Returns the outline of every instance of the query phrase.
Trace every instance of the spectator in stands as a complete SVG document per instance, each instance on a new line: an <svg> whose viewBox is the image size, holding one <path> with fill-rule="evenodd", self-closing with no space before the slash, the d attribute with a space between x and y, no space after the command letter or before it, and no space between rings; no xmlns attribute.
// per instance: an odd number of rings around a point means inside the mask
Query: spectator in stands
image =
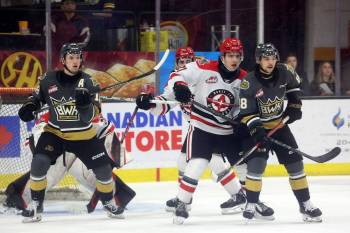
<svg viewBox="0 0 350 233"><path fill-rule="evenodd" d="M311 89L312 93L310 94L317 96L333 96L335 93L335 75L331 62L326 61L319 64L318 71L314 79L311 84Z"/></svg>
<svg viewBox="0 0 350 233"><path fill-rule="evenodd" d="M298 66L298 61L296 55L291 53L286 58L285 63L291 66L297 73L301 79L302 80L301 84L301 88L304 96L309 96L310 94L310 86L309 81L307 77L305 72L297 68Z"/></svg>
<svg viewBox="0 0 350 233"><path fill-rule="evenodd" d="M90 30L87 19L77 14L76 11L77 6L75 0L63 0L60 9L62 10L56 14L53 14L51 23L53 56L54 59L58 57L58 54L63 44L68 43L78 43L85 47L89 41L90 37ZM57 65L57 61L52 64Z"/></svg>

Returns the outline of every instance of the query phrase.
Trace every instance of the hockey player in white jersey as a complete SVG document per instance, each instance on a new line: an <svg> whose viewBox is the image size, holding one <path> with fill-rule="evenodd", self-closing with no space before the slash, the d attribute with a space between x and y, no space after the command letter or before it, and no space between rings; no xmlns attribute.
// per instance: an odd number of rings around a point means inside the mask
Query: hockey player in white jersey
<svg viewBox="0 0 350 233"><path fill-rule="evenodd" d="M47 179L47 190L49 190L59 183L67 173L73 176L89 193L93 193L96 188L96 178L92 171L87 168L74 154L68 152L63 155L61 155L54 165L51 166L48 172ZM29 172L28 172L9 184L5 191L6 197L4 204L4 211L8 213L22 211L27 207L31 199L31 196L29 184ZM107 121L101 116L94 118L93 124L97 129L97 136L100 140L104 140L106 150L113 164L118 164L118 167L122 167L125 161L129 163L130 159L120 159L120 143L117 137L117 133L113 124ZM136 194L132 189L128 186L118 177L114 176L114 180L116 189L114 191L114 200L120 207L121 211L120 218L124 217L122 214L123 210ZM43 130L48 120L48 112L40 117L32 130L32 135L27 141L25 154L29 155L32 154L31 147L34 147ZM95 208L100 198L94 194L85 209L84 207L72 209L73 211L86 212L91 213ZM43 212L43 206L40 206L40 211Z"/></svg>
<svg viewBox="0 0 350 233"><path fill-rule="evenodd" d="M183 176L180 182L179 192L177 196L178 202L175 213L174 223L181 225L188 216L186 205L190 203L200 177L211 160L211 169L218 176L218 180L232 197L239 193L241 187L235 174L226 166L223 160L223 155L239 159L240 144L239 139L232 141L233 129L231 124L205 110L192 106L190 114L190 122L186 145L187 149L186 158L188 162ZM239 101L238 96L238 91L240 83L246 72L240 69L239 65L243 58L243 47L239 39L232 38L228 38L223 41L220 47L221 54L218 61L199 61L188 63L184 68L170 74L170 78L163 94L157 98L165 100L176 100L184 104L190 104L192 97L196 101L220 113L231 117L235 117L239 111L238 105ZM166 112L166 108L150 104L146 106L147 100L152 96L140 96L139 101L139 106L143 104L153 111ZM241 202L245 203L245 197Z"/></svg>

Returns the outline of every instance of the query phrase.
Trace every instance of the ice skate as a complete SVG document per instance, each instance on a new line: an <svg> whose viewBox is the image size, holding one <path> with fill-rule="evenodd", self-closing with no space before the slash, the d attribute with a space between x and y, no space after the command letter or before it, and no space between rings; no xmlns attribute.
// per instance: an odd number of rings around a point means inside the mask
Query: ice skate
<svg viewBox="0 0 350 233"><path fill-rule="evenodd" d="M246 197L243 191L241 189L237 194L233 195L229 200L225 202L220 205L221 209L223 215L231 214L235 214L240 213L244 210L244 207L246 203Z"/></svg>
<svg viewBox="0 0 350 233"><path fill-rule="evenodd" d="M178 203L176 208L175 213L173 220L173 223L179 225L183 224L184 222L189 216L188 212L186 208L186 203L182 202L183 201L178 200Z"/></svg>
<svg viewBox="0 0 350 233"><path fill-rule="evenodd" d="M247 203L245 208L243 212L243 216L247 221L247 222L253 219L255 215L256 211L256 203Z"/></svg>
<svg viewBox="0 0 350 233"><path fill-rule="evenodd" d="M262 202L259 201L256 205L255 208L256 212L254 217L259 218L257 219L269 220L273 220L275 219L274 214L274 210L270 207L269 207Z"/></svg>
<svg viewBox="0 0 350 233"><path fill-rule="evenodd" d="M107 213L108 217L113 218L124 219L125 217L123 213L124 212L124 208L120 207L115 205L113 199L112 200L103 202L103 206Z"/></svg>
<svg viewBox="0 0 350 233"><path fill-rule="evenodd" d="M38 201L32 201L29 208L22 211L22 216L25 218L21 221L24 223L27 223L38 222L42 220L43 207L43 203Z"/></svg>
<svg viewBox="0 0 350 233"><path fill-rule="evenodd" d="M176 197L174 198L173 198L167 201L166 204L165 210L168 212L175 212L177 205L179 201L180 200ZM186 210L189 211L191 210L191 208L192 198L189 204L186 204Z"/></svg>
<svg viewBox="0 0 350 233"><path fill-rule="evenodd" d="M314 206L311 202L312 201L305 201L307 202L300 203L300 212L302 215L303 221L308 222L322 222L322 213L320 209Z"/></svg>

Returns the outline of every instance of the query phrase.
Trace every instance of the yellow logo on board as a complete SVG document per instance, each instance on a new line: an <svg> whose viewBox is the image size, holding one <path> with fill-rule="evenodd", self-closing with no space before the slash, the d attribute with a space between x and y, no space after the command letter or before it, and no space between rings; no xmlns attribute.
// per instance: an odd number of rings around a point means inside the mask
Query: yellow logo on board
<svg viewBox="0 0 350 233"><path fill-rule="evenodd" d="M35 87L38 80L37 77L42 75L43 71L40 61L36 57L29 53L23 52L16 52L7 57L1 66L1 81L5 87Z"/></svg>

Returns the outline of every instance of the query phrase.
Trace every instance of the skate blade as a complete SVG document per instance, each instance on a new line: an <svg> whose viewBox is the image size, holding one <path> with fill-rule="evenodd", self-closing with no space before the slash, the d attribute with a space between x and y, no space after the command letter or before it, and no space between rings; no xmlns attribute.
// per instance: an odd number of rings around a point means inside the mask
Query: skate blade
<svg viewBox="0 0 350 233"><path fill-rule="evenodd" d="M165 208L166 212L170 212L175 213L176 208L174 207L166 206ZM191 205L186 205L186 209L188 212L191 211Z"/></svg>
<svg viewBox="0 0 350 233"><path fill-rule="evenodd" d="M106 213L108 214L106 215L110 218L117 219L125 219L125 217L123 213L119 214Z"/></svg>
<svg viewBox="0 0 350 233"><path fill-rule="evenodd" d="M170 212L174 213L175 211L175 207L172 207L166 206L165 209L166 212Z"/></svg>
<svg viewBox="0 0 350 233"><path fill-rule="evenodd" d="M261 220L267 221L271 221L275 220L275 219L274 215L268 216L264 216L258 213L257 212L254 216L254 218Z"/></svg>
<svg viewBox="0 0 350 233"><path fill-rule="evenodd" d="M254 222L254 218L250 219L248 218L244 218L244 221L245 225L248 225Z"/></svg>
<svg viewBox="0 0 350 233"><path fill-rule="evenodd" d="M241 213L245 210L244 209L245 204L244 204L230 208L221 208L221 211L222 215L232 215Z"/></svg>
<svg viewBox="0 0 350 233"><path fill-rule="evenodd" d="M317 217L312 217L305 215L303 215L303 221L309 223L318 223L322 222L322 220L321 216Z"/></svg>
<svg viewBox="0 0 350 233"><path fill-rule="evenodd" d="M180 225L182 225L184 222L186 218L178 216L174 216L173 220L173 224Z"/></svg>
<svg viewBox="0 0 350 233"><path fill-rule="evenodd" d="M37 215L39 216L31 217L25 217L22 221L22 223L32 223L41 221L42 219L41 215Z"/></svg>

